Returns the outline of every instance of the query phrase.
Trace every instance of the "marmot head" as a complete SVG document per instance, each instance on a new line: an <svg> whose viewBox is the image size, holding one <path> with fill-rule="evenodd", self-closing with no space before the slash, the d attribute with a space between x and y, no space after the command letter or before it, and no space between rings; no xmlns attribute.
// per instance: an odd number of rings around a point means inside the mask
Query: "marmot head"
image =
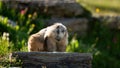
<svg viewBox="0 0 120 68"><path fill-rule="evenodd" d="M48 27L46 33L48 36L49 37L51 37L58 41L59 41L65 37L67 36L67 29L63 24L59 23L57 23L53 24L53 25Z"/></svg>

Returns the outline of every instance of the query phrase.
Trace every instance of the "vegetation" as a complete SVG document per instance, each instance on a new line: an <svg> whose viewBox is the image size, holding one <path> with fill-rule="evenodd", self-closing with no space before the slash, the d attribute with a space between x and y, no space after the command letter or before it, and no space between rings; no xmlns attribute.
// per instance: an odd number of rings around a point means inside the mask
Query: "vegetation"
<svg viewBox="0 0 120 68"><path fill-rule="evenodd" d="M17 51L27 51L27 40L29 35L38 31L42 28L43 28L44 23L40 20L43 18L47 18L41 15L39 16L38 17L39 12L33 10L29 11L28 11L29 9L27 8L22 10L10 9L6 7L6 5L1 2L0 3L0 66L11 66L10 62L9 64L8 55L9 53ZM113 31L110 29L100 24L102 23L99 22L93 22L95 23L91 23L91 30L86 37L82 38L78 38L77 35L70 37L73 39L69 39L70 41L66 51L69 52L78 52L83 53L88 52L93 54L93 65L92 63L93 68L119 68L120 66L120 53L119 55L120 49L120 34L119 36L120 31L119 30ZM105 0L103 4L99 4L101 2L103 2L103 0L95 0L89 0L91 1L85 0L79 0L81 4L82 3L85 3L89 5L89 7L87 6L86 8L90 9L92 11L96 10L96 8L99 8L101 12L102 8L97 6L101 6L104 7L107 11L107 9L112 8L117 9L114 11L118 11L117 13L119 14L119 9L116 8L119 7L120 7L119 4L116 6L112 6L108 0ZM17 26L12 26L12 25L8 23L9 19L13 20L16 25ZM114 1L117 3L120 3L120 1L118 0L111 0ZM95 9L91 7L96 6L95 8ZM50 17L46 17L48 18ZM15 63L14 61L13 63ZM108 7L105 7L106 6Z"/></svg>
<svg viewBox="0 0 120 68"><path fill-rule="evenodd" d="M29 35L38 31L42 28L43 28L44 23L40 20L45 17L40 16L37 16L37 12L35 11L28 11L28 8L21 10L17 10L13 8L13 9L8 8L5 3L0 2L0 65L5 66L6 66L7 63L9 66L8 61L9 63L8 59L8 55L10 52L21 51L27 51L27 40ZM12 25L10 22L11 22L9 19L13 20L13 21Z"/></svg>
<svg viewBox="0 0 120 68"><path fill-rule="evenodd" d="M119 6L120 0L88 0L90 1L86 0L76 0L86 8L91 11L94 15L99 15L97 14L102 15L120 15L120 9L117 8L120 8L120 4Z"/></svg>

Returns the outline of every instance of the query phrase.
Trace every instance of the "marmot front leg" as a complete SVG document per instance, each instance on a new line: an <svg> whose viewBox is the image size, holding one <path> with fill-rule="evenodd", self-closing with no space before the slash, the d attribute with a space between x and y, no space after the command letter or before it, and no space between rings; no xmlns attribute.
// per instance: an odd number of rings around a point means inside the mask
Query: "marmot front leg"
<svg viewBox="0 0 120 68"><path fill-rule="evenodd" d="M60 52L65 52L66 50L67 44L67 40L60 40L62 41L58 42L56 46L57 46L57 51Z"/></svg>
<svg viewBox="0 0 120 68"><path fill-rule="evenodd" d="M54 42L52 38L46 37L45 40L44 45L45 51L52 52L56 51L57 47L56 48L56 43Z"/></svg>
<svg viewBox="0 0 120 68"><path fill-rule="evenodd" d="M57 51L60 52L65 52L66 50L66 45L61 44L63 45L59 44L57 46Z"/></svg>

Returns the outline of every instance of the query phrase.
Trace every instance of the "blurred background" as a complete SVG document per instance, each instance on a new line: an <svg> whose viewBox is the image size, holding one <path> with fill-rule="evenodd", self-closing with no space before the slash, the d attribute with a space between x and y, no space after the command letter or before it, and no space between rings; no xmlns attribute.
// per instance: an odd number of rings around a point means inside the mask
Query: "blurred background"
<svg viewBox="0 0 120 68"><path fill-rule="evenodd" d="M93 55L92 68L120 68L120 42L120 16L120 0L61 0L33 0L16 0L12 1L8 0L7 1L1 0L0 3L0 67L5 66L11 66L11 64L9 61L8 56L9 58L9 53L18 51L27 52L27 43L28 37L32 34L37 32L41 29L52 24L56 22L61 22L66 26L67 26L69 33L69 43L67 47L66 52L71 52L88 53L92 53ZM17 65L17 63L13 63L12 65Z"/></svg>

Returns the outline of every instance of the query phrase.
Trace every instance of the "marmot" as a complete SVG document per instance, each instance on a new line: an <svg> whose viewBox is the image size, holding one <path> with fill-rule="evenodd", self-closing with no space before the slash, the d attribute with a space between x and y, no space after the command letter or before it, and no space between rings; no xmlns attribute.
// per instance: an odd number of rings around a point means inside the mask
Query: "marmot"
<svg viewBox="0 0 120 68"><path fill-rule="evenodd" d="M40 31L36 33L31 35L28 40L28 50L29 52L33 51L48 52L55 52L53 51L61 52L65 52L67 44L68 44L68 33L67 29L63 24L59 23L56 23L52 25L40 30Z"/></svg>

